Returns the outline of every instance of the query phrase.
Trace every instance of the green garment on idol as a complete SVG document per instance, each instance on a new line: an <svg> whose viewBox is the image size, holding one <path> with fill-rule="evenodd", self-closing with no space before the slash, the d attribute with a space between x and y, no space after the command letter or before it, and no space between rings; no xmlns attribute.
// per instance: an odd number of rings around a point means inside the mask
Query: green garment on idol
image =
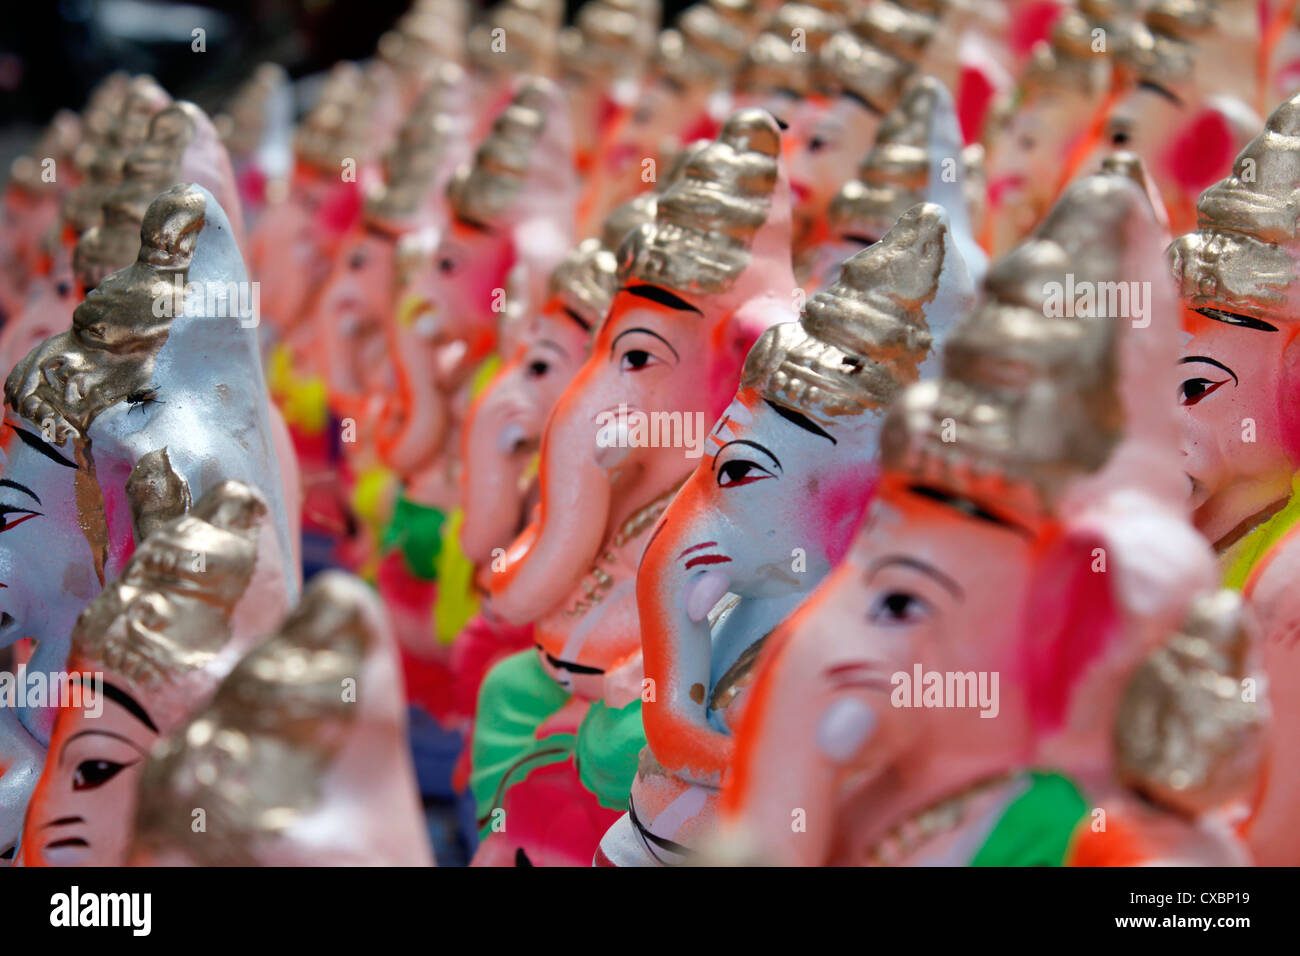
<svg viewBox="0 0 1300 956"><path fill-rule="evenodd" d="M513 654L494 665L485 678L480 691L473 734L470 785L476 804L481 839L491 831L492 811L502 805L507 790L537 768L573 758L582 784L606 809L626 809L640 751L646 744L642 723L640 698L620 709L609 708L603 701L594 701L575 733L558 733L538 738L538 728L569 701L571 696L545 672L534 650Z"/></svg>
<svg viewBox="0 0 1300 956"><path fill-rule="evenodd" d="M1074 834L1080 822L1086 818L1088 811L1087 803L1075 785L1067 778L1055 773L1031 772L1029 788L1008 805L970 865L982 867L1064 866L1066 862Z"/></svg>
<svg viewBox="0 0 1300 956"><path fill-rule="evenodd" d="M442 531L446 518L445 513L436 508L420 504L406 497L404 492L398 495L394 507L392 517L381 543L381 550L385 552L401 549L407 569L413 576L423 580L437 580L437 559L442 547Z"/></svg>
<svg viewBox="0 0 1300 956"><path fill-rule="evenodd" d="M1291 496L1283 508L1271 518L1252 531L1244 538L1229 549L1226 556L1223 587L1242 591L1259 561L1300 521L1300 472L1293 478Z"/></svg>

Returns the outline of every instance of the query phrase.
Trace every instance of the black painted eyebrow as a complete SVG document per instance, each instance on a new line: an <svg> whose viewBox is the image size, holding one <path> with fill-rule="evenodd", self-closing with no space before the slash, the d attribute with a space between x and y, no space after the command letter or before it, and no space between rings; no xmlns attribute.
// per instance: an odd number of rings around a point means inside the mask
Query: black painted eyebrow
<svg viewBox="0 0 1300 956"><path fill-rule="evenodd" d="M1279 331L1277 327L1266 321L1237 313L1219 309L1205 307L1193 310L1211 319L1231 325L1249 328L1260 331L1273 332Z"/></svg>
<svg viewBox="0 0 1300 956"><path fill-rule="evenodd" d="M1216 367L1229 374L1232 378L1235 384L1239 384L1238 378L1235 372L1221 362L1207 356L1187 356L1179 359L1177 364L1198 363L1204 363Z"/></svg>
<svg viewBox="0 0 1300 956"><path fill-rule="evenodd" d="M875 116L883 116L882 111L859 94L850 90L843 90L842 95L858 103Z"/></svg>
<svg viewBox="0 0 1300 956"><path fill-rule="evenodd" d="M26 494L35 500L38 505L42 503L38 495L28 487L10 479L0 479L0 486L12 488Z"/></svg>
<svg viewBox="0 0 1300 956"><path fill-rule="evenodd" d="M471 229L488 234L494 234L495 230L486 224L479 221L459 214L454 217L456 221Z"/></svg>
<svg viewBox="0 0 1300 956"><path fill-rule="evenodd" d="M1148 79L1143 79L1138 82L1137 87L1143 89L1156 93L1175 105L1181 108L1184 104L1181 98L1172 91L1163 85Z"/></svg>
<svg viewBox="0 0 1300 956"><path fill-rule="evenodd" d="M160 732L157 727L142 706L131 696L125 691L104 680L101 685L102 691L106 697L118 704L139 720L156 734Z"/></svg>
<svg viewBox="0 0 1300 956"><path fill-rule="evenodd" d="M901 565L912 569L932 578L959 600L964 600L964 589L953 579L937 568L919 559L903 555L888 555L873 563L868 572L869 577L873 576L885 567L893 565Z"/></svg>
<svg viewBox="0 0 1300 956"><path fill-rule="evenodd" d="M592 325L579 315L575 310L568 306L563 306L563 312L576 323L585 331L590 331Z"/></svg>
<svg viewBox="0 0 1300 956"><path fill-rule="evenodd" d="M636 332L647 334L660 340L673 354L680 362L680 357L676 349L661 335L648 328L642 327L634 327L625 330L615 337L611 345L611 354L613 353L616 343L625 335Z"/></svg>
<svg viewBox="0 0 1300 956"><path fill-rule="evenodd" d="M768 400L764 399L767 404L782 417L796 425L812 433L828 440L833 444L837 444L837 440L805 415Z"/></svg>
<svg viewBox="0 0 1300 956"><path fill-rule="evenodd" d="M649 285L637 285L635 286L624 286L622 290L628 293L660 304L679 311L688 311L703 315L701 310L687 301L667 290L657 286Z"/></svg>
<svg viewBox="0 0 1300 956"><path fill-rule="evenodd" d="M6 423L8 427L12 429L26 446L35 450L44 456L61 465L75 469L80 466L60 455L57 451L38 436L14 425Z"/></svg>
<svg viewBox="0 0 1300 956"><path fill-rule="evenodd" d="M717 459L726 448L732 445L746 445L754 448L758 450L769 457L783 473L783 467L776 455L764 446L756 442L745 439L735 439L721 446L715 455L712 470L716 472L717 464Z"/></svg>
<svg viewBox="0 0 1300 956"><path fill-rule="evenodd" d="M969 517L988 522L1029 537L1034 537L1033 533L1029 528L1006 519L984 508L971 499L951 494L940 489L924 485L909 485L908 490L912 493L946 505Z"/></svg>

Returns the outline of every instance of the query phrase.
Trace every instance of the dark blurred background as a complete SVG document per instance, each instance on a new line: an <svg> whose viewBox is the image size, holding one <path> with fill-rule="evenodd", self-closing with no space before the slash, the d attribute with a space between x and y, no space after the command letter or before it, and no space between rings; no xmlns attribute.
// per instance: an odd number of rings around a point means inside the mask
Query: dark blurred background
<svg viewBox="0 0 1300 956"><path fill-rule="evenodd" d="M20 120L41 125L59 107L79 108L96 80L113 69L152 73L175 97L190 99L207 108L216 107L257 62L270 59L282 64L294 78L318 71L338 60L370 56L379 36L407 9L410 0L222 0L200 3L167 2L163 0L10 0L0 24L0 125ZM193 28L206 30L207 53L191 51ZM665 0L665 22L686 4L685 0ZM569 23L582 0L566 0L566 18ZM482 9L494 5L482 0L471 5Z"/></svg>
<svg viewBox="0 0 1300 956"><path fill-rule="evenodd" d="M7 171L8 164L60 106L79 110L94 82L113 69L153 74L173 96L194 101L210 112L221 106L254 65L266 60L278 61L295 79L318 72L340 59L359 59L372 55L377 39L409 7L409 0L212 0L198 4L159 0L8 0L0 25L0 168ZM206 52L196 54L191 47L195 27L205 29ZM664 0L665 22L669 22L687 0ZM568 23L582 0L566 0ZM470 0L475 7L487 8L493 3Z"/></svg>

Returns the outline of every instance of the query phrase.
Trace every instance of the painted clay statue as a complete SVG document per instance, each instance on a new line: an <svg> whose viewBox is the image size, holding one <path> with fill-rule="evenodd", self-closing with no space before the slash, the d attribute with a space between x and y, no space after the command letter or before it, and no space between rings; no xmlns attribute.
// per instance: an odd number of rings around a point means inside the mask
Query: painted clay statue
<svg viewBox="0 0 1300 956"><path fill-rule="evenodd" d="M553 409L541 444L539 517L507 551L504 569L490 579L493 609L511 623L535 622L536 650L506 658L488 673L481 692L474 736L471 779L483 837L476 863L590 864L600 837L625 805L641 744L642 673L634 588L636 566L651 528L702 454L706 429L733 396L744 356L763 328L792 316L789 196L776 122L761 110L744 110L730 116L715 142L690 154L681 177L658 199L655 221L631 233L619 247L619 291L584 364Z"/></svg>
<svg viewBox="0 0 1300 956"><path fill-rule="evenodd" d="M245 650L232 640L231 618L249 583L256 562L258 526L267 513L266 503L249 487L229 480L212 488L188 515L183 514L185 485L169 478L165 452L155 453L164 495L133 502L139 513L179 510L181 514L154 530L138 547L119 579L108 586L81 613L74 628L67 672L81 687L60 710L50 742L46 766L29 804L19 859L23 865L124 866L132 830L138 780L154 742L176 730L203 705ZM136 487L154 488L146 475Z"/></svg>
<svg viewBox="0 0 1300 956"><path fill-rule="evenodd" d="M805 261L797 264L799 276L811 290L821 289L833 280L840 262L881 239L899 217L918 202L929 201L941 206L948 213L952 239L975 284L980 283L987 265L986 256L975 241L966 191L967 171L960 130L949 93L936 78L916 75L907 83L902 96L881 122L874 144L861 161L856 176L843 183L828 204L822 241L808 249Z"/></svg>
<svg viewBox="0 0 1300 956"><path fill-rule="evenodd" d="M27 155L17 157L11 166L9 179L0 198L0 313L6 322L21 311L31 277L42 270L47 254L42 240L59 225L60 197L78 181L74 155L83 143L81 118L71 111L61 110L55 116Z"/></svg>
<svg viewBox="0 0 1300 956"><path fill-rule="evenodd" d="M249 229L253 227L267 203L269 193L287 189L293 163L292 143L294 104L293 90L287 73L278 64L267 62L259 65L234 95L223 112L213 116L213 122L230 155L242 205L249 219Z"/></svg>
<svg viewBox="0 0 1300 956"><path fill-rule="evenodd" d="M655 46L661 15L661 0L589 0L579 7L574 19L574 26L561 31L559 57L572 117L579 170L588 170L601 158L595 154L610 127L635 108L641 83ZM600 215L603 210L594 210L593 215Z"/></svg>
<svg viewBox="0 0 1300 956"><path fill-rule="evenodd" d="M1015 90L994 104L985 131L989 201L985 247L994 256L1005 252L1027 235L1048 211L1060 191L1065 167L1084 169L1070 153L1081 129L1105 114L1105 98L1111 89L1115 42L1098 42L1097 29L1103 41L1108 34L1102 22L1081 8L1066 10L1054 24L1050 41L1039 45Z"/></svg>
<svg viewBox="0 0 1300 956"><path fill-rule="evenodd" d="M659 34L650 68L642 83L634 108L614 118L593 158L590 179L579 220L583 234L594 234L607 214L659 180L656 169L669 163L682 149L699 138L713 138L731 105L731 81L743 59L748 45L762 25L756 3L707 0L687 6L672 26Z"/></svg>
<svg viewBox="0 0 1300 956"><path fill-rule="evenodd" d="M718 791L732 753L732 738L746 698L745 690L766 635L796 608L845 553L872 491L881 420L896 393L919 377L927 356L936 356L948 327L971 308L975 290L957 251L943 209L922 204L907 212L878 243L844 263L838 281L809 300L800 322L770 328L748 354L737 395L709 436L708 453L666 511L639 564L637 594L646 677L655 695L641 707L647 742L631 793L630 810L603 839L597 861L619 865L680 861L713 826ZM711 610L726 596L725 610L713 627Z"/></svg>
<svg viewBox="0 0 1300 956"><path fill-rule="evenodd" d="M428 86L442 68L449 64L458 65L464 62L467 13L465 0L418 0L377 43L377 54L393 71L397 79L399 103L404 114L423 97Z"/></svg>
<svg viewBox="0 0 1300 956"><path fill-rule="evenodd" d="M360 222L341 242L335 261L311 308L310 324L321 345L317 368L325 377L332 411L338 418L354 418L366 433L365 404L393 384L385 354L398 293L397 248L403 236L440 227L446 217L444 194L453 172L467 156L465 141L468 135L464 70L448 63L439 70L405 122L394 145L384 158L385 180L367 194Z"/></svg>
<svg viewBox="0 0 1300 956"><path fill-rule="evenodd" d="M1206 190L1198 202L1198 230L1176 240L1168 251L1183 303L1187 339L1179 363L1184 459L1195 523L1219 555L1226 586L1241 590L1258 618L1263 636L1263 656L1279 727L1294 725L1300 664L1295 637L1300 618L1293 580L1300 554L1300 539L1293 533L1300 510L1296 476L1300 468L1300 421L1294 413L1295 374L1300 365L1295 336L1300 327L1300 243L1295 240L1296 216L1290 211L1300 177L1296 148L1300 140L1300 96L1294 96L1273 113L1263 131L1236 159L1232 175ZM1290 734L1276 736L1269 755L1268 786L1246 832L1259 863L1273 865L1300 864L1300 843L1292 822L1300 775Z"/></svg>
<svg viewBox="0 0 1300 956"><path fill-rule="evenodd" d="M1095 165L1098 157L1119 149L1140 155L1148 167L1168 214L1170 228L1176 235L1196 227L1195 201L1201 190L1230 172L1233 157L1259 129L1260 120L1246 101L1223 92L1222 77L1209 65L1220 60L1219 38L1211 33L1213 3L1203 2L1163 3L1147 11L1143 19L1128 29L1116 57L1128 82L1119 92L1103 124L1096 124L1083 136L1096 135L1096 150L1082 162L1085 169ZM1079 145L1074 154L1082 157L1087 146Z"/></svg>
<svg viewBox="0 0 1300 956"><path fill-rule="evenodd" d="M943 378L908 389L885 420L880 489L847 558L811 600L770 637L740 730L721 811L730 838L767 863L1057 865L1127 857L1127 862L1243 862L1242 846L1212 812L1248 797L1254 776L1231 772L1227 789L1217 774L1258 746L1263 712L1240 698L1244 659L1236 626L1221 655L1198 663L1228 684L1224 720L1180 752L1184 797L1159 806L1133 798L1137 752L1168 754L1136 739L1117 762L1114 743L1132 677L1185 621L1194 637L1207 629L1194 600L1211 583L1210 560L1177 509L1175 421L1158 406L1177 329L1168 321L1141 325L1136 311L1101 302L1068 314L1055 305L1065 281L1121 282L1150 273L1162 236L1145 194L1126 176L1105 173L1072 185L1033 236L989 269L984 300L947 340ZM1154 306L1168 305L1169 290L1161 284ZM1216 791L1203 807L1201 785ZM1099 832L1095 809L1109 815Z"/></svg>
<svg viewBox="0 0 1300 956"><path fill-rule="evenodd" d="M400 644L417 655L442 654L432 635L435 629L444 642L452 640L472 614L469 567L451 530L460 490L460 431L478 372L491 355L504 309L516 294L523 310L541 298L535 289L557 263L555 256L572 244L573 201L572 141L559 88L548 81L533 78L523 83L469 163L456 172L447 191L450 221L399 293L397 315L388 323L389 355L397 385L377 424L376 441L381 460L403 482L383 544L380 584Z"/></svg>
<svg viewBox="0 0 1300 956"><path fill-rule="evenodd" d="M73 267L73 250L83 233L102 223L105 199L123 180L126 158L147 139L153 116L171 104L171 98L150 76L132 78L111 116L100 120L106 127L105 133L87 144L84 175L76 187L63 195L60 208L61 227L57 242L51 247L49 270L32 281L22 310L7 323L0 335L0 360L7 370L37 344L64 327L68 312L80 302L88 288L81 286L81 278Z"/></svg>
<svg viewBox="0 0 1300 956"><path fill-rule="evenodd" d="M106 583L118 575L136 542L125 491L131 472L142 457L165 447L172 466L196 497L228 477L248 483L266 499L271 514L260 533L257 572L234 626L237 634L266 631L297 595L299 579L261 369L256 329L249 321L249 301L239 299L248 284L228 220L211 194L197 186L176 185L157 197L144 216L138 261L104 279L74 312L71 329L48 340L17 365L6 380L6 400L14 413L5 423L5 501L25 517L0 536L0 582L4 583L5 642L36 639L28 670L54 674L63 668L75 616ZM56 711L48 705L9 709L40 745L47 743ZM0 826L22 807L7 805L0 809Z"/></svg>
<svg viewBox="0 0 1300 956"><path fill-rule="evenodd" d="M305 589L302 601L272 636L235 665L208 704L153 752L140 772L134 831L128 858L133 865L424 866L433 864L408 749L398 652L373 592L358 579L333 571L316 576ZM205 809L205 831L194 828L194 807Z"/></svg>

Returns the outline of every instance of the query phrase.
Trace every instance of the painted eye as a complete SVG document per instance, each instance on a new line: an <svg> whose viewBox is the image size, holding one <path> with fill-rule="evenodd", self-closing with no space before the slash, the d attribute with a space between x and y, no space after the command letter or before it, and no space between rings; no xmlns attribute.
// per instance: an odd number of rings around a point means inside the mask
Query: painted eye
<svg viewBox="0 0 1300 956"><path fill-rule="evenodd" d="M450 275L456 271L456 263L454 259L445 256L438 259L437 266L439 272L444 275Z"/></svg>
<svg viewBox="0 0 1300 956"><path fill-rule="evenodd" d="M1116 130L1111 136L1112 145L1117 146L1122 146L1127 144L1130 139L1130 133L1126 130Z"/></svg>
<svg viewBox="0 0 1300 956"><path fill-rule="evenodd" d="M925 601L910 592L902 591L890 591L877 598L870 611L869 618L874 623L892 626L914 624L929 614L929 607Z"/></svg>
<svg viewBox="0 0 1300 956"><path fill-rule="evenodd" d="M109 781L128 765L106 760L88 760L79 764L74 772L73 785L74 791L84 791L96 789Z"/></svg>
<svg viewBox="0 0 1300 956"><path fill-rule="evenodd" d="M70 282L65 280L59 282L56 288L57 295L62 298L67 296L71 291L72 287Z"/></svg>
<svg viewBox="0 0 1300 956"><path fill-rule="evenodd" d="M754 462L745 459L735 458L720 466L717 472L717 482L720 487L736 487L774 477L771 473Z"/></svg>
<svg viewBox="0 0 1300 956"><path fill-rule="evenodd" d="M41 513L26 509L0 506L0 533L11 530L35 517L40 517Z"/></svg>
<svg viewBox="0 0 1300 956"><path fill-rule="evenodd" d="M1215 381L1199 377L1186 380L1179 386L1179 404L1185 407L1194 406L1225 384L1227 380Z"/></svg>
<svg viewBox="0 0 1300 956"><path fill-rule="evenodd" d="M353 270L359 270L365 266L367 260L363 252L358 251L353 253L349 261L349 267Z"/></svg>
<svg viewBox="0 0 1300 956"><path fill-rule="evenodd" d="M823 137L815 136L809 141L809 151L813 153L819 152L827 147L829 144Z"/></svg>
<svg viewBox="0 0 1300 956"><path fill-rule="evenodd" d="M542 360L535 360L528 365L528 375L532 378L539 378L546 375L550 367L548 363Z"/></svg>
<svg viewBox="0 0 1300 956"><path fill-rule="evenodd" d="M640 371L657 362L654 356L646 350L632 349L625 353L620 362L620 371Z"/></svg>

